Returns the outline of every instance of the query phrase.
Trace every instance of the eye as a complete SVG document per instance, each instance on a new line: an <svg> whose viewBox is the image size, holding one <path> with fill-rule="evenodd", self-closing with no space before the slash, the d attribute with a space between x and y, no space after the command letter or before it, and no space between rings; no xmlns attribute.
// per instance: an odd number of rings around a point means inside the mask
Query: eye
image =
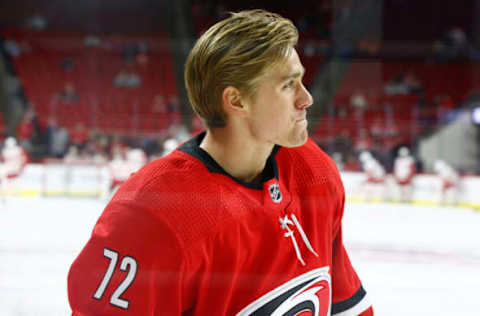
<svg viewBox="0 0 480 316"><path fill-rule="evenodd" d="M282 88L285 89L283 90L288 89L294 87L295 81L293 80L288 81Z"/></svg>

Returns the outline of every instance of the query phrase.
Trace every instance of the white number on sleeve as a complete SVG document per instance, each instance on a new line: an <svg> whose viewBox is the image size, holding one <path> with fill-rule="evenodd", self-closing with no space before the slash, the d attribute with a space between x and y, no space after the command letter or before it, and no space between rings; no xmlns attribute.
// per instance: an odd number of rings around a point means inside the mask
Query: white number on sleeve
<svg viewBox="0 0 480 316"><path fill-rule="evenodd" d="M120 266L120 270L125 272L128 271L127 275L114 292L111 297L110 302L113 305L124 309L128 309L129 305L129 301L121 298L120 297L128 288L134 280L137 270L137 263L134 258L129 256L125 256L122 260ZM99 300L101 299L113 275L119 256L118 252L105 248L104 251L104 256L110 259L110 262L106 272L102 280L93 297Z"/></svg>

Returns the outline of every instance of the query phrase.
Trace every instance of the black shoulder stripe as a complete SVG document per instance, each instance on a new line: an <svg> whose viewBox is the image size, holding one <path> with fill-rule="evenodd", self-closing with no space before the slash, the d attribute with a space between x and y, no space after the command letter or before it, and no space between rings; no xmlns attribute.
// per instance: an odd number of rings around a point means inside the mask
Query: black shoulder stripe
<svg viewBox="0 0 480 316"><path fill-rule="evenodd" d="M346 300L342 301L332 304L332 314L340 313L352 308L353 307L359 303L365 296L366 292L362 286L360 286L360 287L357 291L353 296Z"/></svg>

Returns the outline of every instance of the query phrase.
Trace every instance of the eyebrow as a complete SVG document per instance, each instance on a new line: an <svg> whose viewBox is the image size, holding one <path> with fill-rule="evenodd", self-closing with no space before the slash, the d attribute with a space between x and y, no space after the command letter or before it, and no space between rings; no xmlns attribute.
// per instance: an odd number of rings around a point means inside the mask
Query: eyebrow
<svg viewBox="0 0 480 316"><path fill-rule="evenodd" d="M286 81L293 78L298 78L302 77L305 73L305 67L304 69L303 65L299 71L296 71L280 78L280 82Z"/></svg>

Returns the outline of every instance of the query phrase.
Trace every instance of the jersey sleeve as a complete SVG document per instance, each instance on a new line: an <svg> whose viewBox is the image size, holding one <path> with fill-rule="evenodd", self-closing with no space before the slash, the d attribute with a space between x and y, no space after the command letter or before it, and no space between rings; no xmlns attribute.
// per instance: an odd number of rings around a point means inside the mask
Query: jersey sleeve
<svg viewBox="0 0 480 316"><path fill-rule="evenodd" d="M337 212L334 218L333 227L333 241L332 250L333 254L332 273L332 315L343 316L374 316L373 309L368 299L367 295L355 270L351 263L348 255L343 243L342 228L342 222L345 200L345 193L343 187L340 182L338 193L339 202L338 200Z"/></svg>
<svg viewBox="0 0 480 316"><path fill-rule="evenodd" d="M337 237L334 242L333 249L332 287L332 315L353 316L361 315L364 316L369 316L373 315L373 310L361 282L350 261L347 253L343 244L340 230Z"/></svg>
<svg viewBox="0 0 480 316"><path fill-rule="evenodd" d="M90 239L71 266L68 277L68 296L73 316L114 315L180 315L183 309L184 301L182 291L186 265L174 234L167 226L147 211L119 203L109 204L95 226Z"/></svg>

